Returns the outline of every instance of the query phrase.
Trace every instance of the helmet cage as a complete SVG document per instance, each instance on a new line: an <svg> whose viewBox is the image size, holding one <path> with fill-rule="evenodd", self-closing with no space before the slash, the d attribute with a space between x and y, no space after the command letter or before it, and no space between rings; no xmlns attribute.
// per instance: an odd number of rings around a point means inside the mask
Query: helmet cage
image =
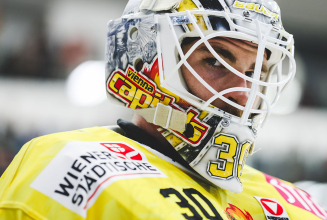
<svg viewBox="0 0 327 220"><path fill-rule="evenodd" d="M157 45L159 64L159 70L160 86L172 92L199 109L224 117L226 117L237 123L250 126L252 123L251 114L253 113L265 115L265 120L275 105L279 98L294 76L296 69L295 61L293 57L294 53L293 36L285 31L270 24L263 23L256 19L254 20L235 14L223 11L201 10L188 11L178 12L161 15L154 15L155 22L161 28L157 28ZM252 83L251 88L232 87L218 92L207 83L201 77L190 65L186 60L198 46L204 43L208 49L217 60L233 73L247 81ZM258 48L256 62L253 77L249 77L236 70L223 59L212 47L207 40L221 36L249 41L258 44ZM206 101L200 99L188 92L179 68L184 64L188 69L196 78L201 83L214 95ZM210 16L220 17L226 19L231 29L226 31L202 30L196 20L195 15ZM241 117L227 113L217 108L212 108L211 103L217 99L219 99L244 112ZM266 48L272 51L275 56L275 60L268 62L269 68L268 76L266 81L260 81L260 77L264 53ZM249 92L249 97L245 106L242 106L224 97L226 93L240 91ZM181 47L181 43L184 37L201 37L189 50L185 55ZM277 92L273 101L269 101L266 95L267 88L277 87ZM282 70L282 63L286 56L289 58L289 70L285 77L283 77ZM193 24L194 31L186 33L182 31L180 26L185 26L186 23ZM261 98L264 102L259 110L252 107L257 96ZM277 82L270 82L271 76L277 69ZM172 47L162 47L168 41L172 44L171 39L174 42ZM237 25L241 22L247 22L249 25ZM171 57L172 52L175 53L175 57ZM265 88L260 91L259 86ZM166 52L173 49L175 51ZM170 35L164 33L169 33Z"/></svg>

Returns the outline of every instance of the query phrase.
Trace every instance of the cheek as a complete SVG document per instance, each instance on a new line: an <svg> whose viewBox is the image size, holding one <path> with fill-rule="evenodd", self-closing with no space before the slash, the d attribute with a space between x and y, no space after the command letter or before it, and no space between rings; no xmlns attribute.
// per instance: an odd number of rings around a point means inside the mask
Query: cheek
<svg viewBox="0 0 327 220"><path fill-rule="evenodd" d="M189 92L198 97L204 100L205 100L209 99L212 95L210 91L203 85L197 79L188 69L188 68L183 65L181 68L184 79L188 87ZM199 70L198 70L194 68L196 72L197 71L199 74Z"/></svg>
<svg viewBox="0 0 327 220"><path fill-rule="evenodd" d="M194 82L198 80L195 77L188 69L185 65L182 65L181 69L183 77L187 85L190 92L193 93L194 93L193 90L195 87L196 82L195 84Z"/></svg>

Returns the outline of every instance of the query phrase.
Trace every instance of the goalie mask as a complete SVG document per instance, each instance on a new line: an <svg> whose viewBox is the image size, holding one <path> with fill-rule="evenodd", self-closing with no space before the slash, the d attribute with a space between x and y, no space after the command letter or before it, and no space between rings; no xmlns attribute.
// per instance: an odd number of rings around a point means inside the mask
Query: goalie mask
<svg viewBox="0 0 327 220"><path fill-rule="evenodd" d="M281 95L294 76L295 72L295 62L293 56L293 37L283 29L279 8L276 2L272 0L136 0L130 0L121 18L109 22L106 51L106 86L108 98L115 103L133 109L147 121L154 124L160 132L191 167L209 181L222 188L235 192L242 192L241 174L247 156L252 153L258 127L262 126ZM223 90L216 87L218 75L214 81L204 77L204 72L191 62L194 55L199 50L211 55L210 65L220 67L224 72L221 77L230 77L228 83L236 79L244 82L244 86L222 86ZM255 53L252 71L242 72L236 65L238 57L232 60L233 51L221 50L214 45L215 41L234 43L239 42L251 48ZM241 103L230 96L237 93L246 94L245 102ZM207 96L199 96L195 91L199 88L205 88ZM282 73L282 63L288 67L287 73ZM220 74L219 70L213 70L213 75Z"/></svg>

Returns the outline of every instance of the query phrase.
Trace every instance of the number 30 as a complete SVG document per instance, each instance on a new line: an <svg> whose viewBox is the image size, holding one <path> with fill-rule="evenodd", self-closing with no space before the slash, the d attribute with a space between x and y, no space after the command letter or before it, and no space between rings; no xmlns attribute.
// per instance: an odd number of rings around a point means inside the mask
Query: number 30
<svg viewBox="0 0 327 220"><path fill-rule="evenodd" d="M228 179L234 176L236 177L241 175L241 170L244 164L252 142L246 141L240 144L237 138L232 135L220 134L215 137L213 145L218 148L217 159L216 161L210 161L208 165L208 173L213 177L224 179Z"/></svg>

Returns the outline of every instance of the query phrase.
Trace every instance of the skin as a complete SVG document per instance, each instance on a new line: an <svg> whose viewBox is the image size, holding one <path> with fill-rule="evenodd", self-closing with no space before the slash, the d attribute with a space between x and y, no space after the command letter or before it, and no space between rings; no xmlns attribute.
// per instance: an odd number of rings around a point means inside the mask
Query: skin
<svg viewBox="0 0 327 220"><path fill-rule="evenodd" d="M222 65L214 57L204 44L202 44L197 48L187 60L188 62L201 77L214 89L219 92L229 88L238 87L249 88L251 87L251 83L234 74ZM257 45L250 42L228 38L215 38L208 40L210 44L217 53L230 65L240 72L250 77L253 75L257 53ZM209 100L213 95L206 87L202 85L188 69L184 64L182 67L182 73L190 92L203 100ZM249 97L249 92L242 92L238 91L225 94L224 96L230 100L235 102L244 107ZM242 111L231 106L220 99L216 99L212 104L220 109L240 117L242 113ZM267 65L267 53L265 52L262 69L261 79L264 79L267 75L268 70ZM194 42L183 46L182 49L185 54L196 42L195 40ZM258 105L259 100L256 100L255 105Z"/></svg>
<svg viewBox="0 0 327 220"><path fill-rule="evenodd" d="M187 61L200 76L214 89L219 92L232 87L239 87L250 88L252 84L231 72L216 60L203 43L192 53L192 54L187 60ZM240 72L250 77L253 75L257 53L257 45L253 43L246 41L228 38L213 38L208 41L213 48L227 63ZM206 101L214 95L197 80L193 74L183 65L181 68L182 73L189 90L192 94ZM157 131L153 125L145 121L141 116L135 115L132 122L156 138L165 145L169 146L169 144L165 138ZM228 99L233 101L242 106L245 106L249 96L248 92L235 91L224 95ZM216 99L212 104L220 109L240 117L243 112L231 106L220 99ZM267 66L267 53L265 51L262 69L261 78L263 81L267 76L268 69ZM196 40L185 45L182 44L182 49L185 54L196 42ZM257 106L259 102L257 99L254 104Z"/></svg>

